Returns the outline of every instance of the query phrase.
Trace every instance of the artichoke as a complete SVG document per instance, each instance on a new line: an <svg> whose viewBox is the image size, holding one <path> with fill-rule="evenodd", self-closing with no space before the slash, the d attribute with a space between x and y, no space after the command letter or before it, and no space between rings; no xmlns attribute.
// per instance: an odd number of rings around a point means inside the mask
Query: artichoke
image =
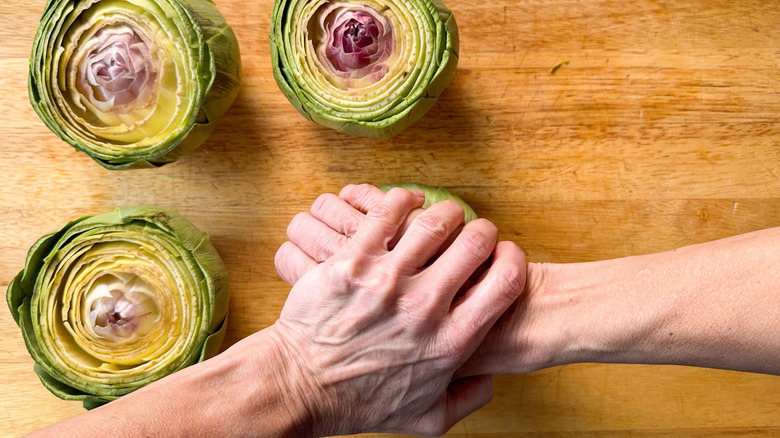
<svg viewBox="0 0 780 438"><path fill-rule="evenodd" d="M89 408L108 402L194 363L216 354L225 332L228 307L227 279L225 269L207 234L201 232L184 217L170 210L142 206L117 209L111 213L74 220L60 230L44 236L35 243L29 251L24 269L9 283L6 299L13 317L20 328L28 350L35 362L34 369L44 385L59 398L81 401Z"/></svg>
<svg viewBox="0 0 780 438"><path fill-rule="evenodd" d="M240 83L240 55L236 37L211 0L49 0L35 36L30 60L29 97L33 108L47 126L62 139L109 169L156 167L174 161L203 143L236 97Z"/></svg>
<svg viewBox="0 0 780 438"><path fill-rule="evenodd" d="M280 89L297 110L307 118L330 128L353 135L372 137L389 137L400 132L423 116L433 105L455 73L458 56L458 30L452 13L438 0L275 0L272 16L270 40L274 75Z"/></svg>
<svg viewBox="0 0 780 438"><path fill-rule="evenodd" d="M389 183L378 186L379 189L385 192L389 191L392 187L400 187L409 190L419 190L423 192L425 199L422 208L426 208L437 202L445 200L452 200L459 204L464 211L465 222L472 221L478 217L472 208L462 199L445 188L441 187L435 188L427 185L408 182L403 183Z"/></svg>

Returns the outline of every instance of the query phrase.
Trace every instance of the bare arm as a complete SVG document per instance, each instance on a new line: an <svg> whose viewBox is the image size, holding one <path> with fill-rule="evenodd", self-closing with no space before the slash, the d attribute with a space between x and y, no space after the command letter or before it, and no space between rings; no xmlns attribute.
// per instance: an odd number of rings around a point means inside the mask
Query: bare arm
<svg viewBox="0 0 780 438"><path fill-rule="evenodd" d="M527 288L520 300L501 319L469 364L466 373L495 372L523 372L548 366L577 362L596 362L676 364L780 374L780 228L773 228L661 253L594 262L571 264L529 264Z"/></svg>
<svg viewBox="0 0 780 438"><path fill-rule="evenodd" d="M313 420L295 395L298 376L287 359L276 327L272 326L238 343L217 357L183 370L124 397L76 417L57 423L33 433L29 437L145 437L149 436L194 437L232 436L241 437L299 437L311 435Z"/></svg>

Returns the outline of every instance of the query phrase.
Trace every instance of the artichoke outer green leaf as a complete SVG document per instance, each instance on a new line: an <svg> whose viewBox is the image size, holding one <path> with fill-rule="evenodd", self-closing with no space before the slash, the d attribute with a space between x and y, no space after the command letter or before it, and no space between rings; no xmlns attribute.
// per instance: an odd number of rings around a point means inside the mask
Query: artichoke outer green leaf
<svg viewBox="0 0 780 438"><path fill-rule="evenodd" d="M48 0L34 39L30 60L28 91L31 105L47 127L64 141L110 170L159 167L193 151L206 140L238 94L241 78L241 63L238 42L232 30L212 0ZM93 107L85 85L76 79L88 63L79 61L98 50L91 43L102 32L110 31L120 25L128 25L144 41L157 61L150 68L150 102L137 100L107 109ZM100 96L100 90L91 93ZM118 106L129 109L119 111Z"/></svg>
<svg viewBox="0 0 780 438"><path fill-rule="evenodd" d="M409 190L419 190L425 195L425 200L422 208L427 208L437 202L448 200L455 201L464 210L464 218L466 223L478 218L476 212L461 198L443 187L433 187L428 185L410 182L403 182L401 183L390 183L379 185L378 188L383 191L386 192L395 187L400 187Z"/></svg>
<svg viewBox="0 0 780 438"><path fill-rule="evenodd" d="M113 212L74 220L59 230L41 237L29 250L24 269L12 280L7 289L6 299L14 320L20 328L27 348L35 362L34 370L45 387L58 397L69 400L80 400L89 409L122 396L178 370L216 355L227 328L228 298L228 282L226 270L207 234L200 231L183 216L173 211L155 207L141 206L117 209ZM75 340L90 327L78 316L86 312L87 298L101 278L110 275L126 275L131 271L140 278L149 273L175 279L173 286L155 290L153 296L159 314L154 322L154 329L146 333L131 333L129 337L112 338L105 331L90 339L96 344ZM142 356L150 351L148 347L171 333L176 334L149 357ZM140 346L138 358L134 349L123 350L128 341ZM161 303L171 302L177 310L165 312ZM83 282L73 281L80 276L87 276ZM59 318L67 313L71 318Z"/></svg>
<svg viewBox="0 0 780 438"><path fill-rule="evenodd" d="M307 119L329 128L355 136L382 138L397 135L418 120L433 107L437 99L452 79L458 64L458 29L452 12L439 0L347 0L333 1L311 0L275 0L271 18L270 42L273 74L279 88L295 109ZM353 86L350 79L327 79L330 74L321 55L317 60L311 48L320 41L312 29L319 25L323 29L327 28L320 23L315 23L318 11L332 6L356 9L370 7L396 18L388 20L398 25L391 26L394 32L406 31L404 43L393 45L393 49L403 52L402 60L389 64L389 72L375 83L364 86Z"/></svg>

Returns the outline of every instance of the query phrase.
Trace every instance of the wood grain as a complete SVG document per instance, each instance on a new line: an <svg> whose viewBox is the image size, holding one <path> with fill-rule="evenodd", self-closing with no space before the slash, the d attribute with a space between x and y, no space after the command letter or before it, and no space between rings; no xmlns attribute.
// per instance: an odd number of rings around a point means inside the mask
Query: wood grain
<svg viewBox="0 0 780 438"><path fill-rule="evenodd" d="M191 156L158 170L108 172L49 133L27 103L27 57L44 2L8 0L0 3L0 279L2 289L22 267L27 249L37 238L76 217L108 211L119 205L155 204L177 209L211 234L231 276L231 318L226 346L274 322L289 289L276 275L272 258L294 213L305 210L317 195L353 182L413 181L449 187L499 226L503 238L516 240L534 261L584 261L659 251L780 224L780 9L774 0L651 0L636 2L605 0L499 0L488 2L446 0L460 27L461 51L457 74L432 111L411 128L393 139L375 140L348 137L310 123L299 116L280 93L272 77L268 41L271 0L216 0L241 44L244 82L240 95L207 143ZM780 436L780 378L696 368L582 364L544 370L522 376L499 376L494 401L453 428L450 437L545 437ZM3 305L0 314L0 436L16 436L83 411L78 403L61 401L48 393L37 380L17 327ZM552 74L552 66L568 61Z"/></svg>

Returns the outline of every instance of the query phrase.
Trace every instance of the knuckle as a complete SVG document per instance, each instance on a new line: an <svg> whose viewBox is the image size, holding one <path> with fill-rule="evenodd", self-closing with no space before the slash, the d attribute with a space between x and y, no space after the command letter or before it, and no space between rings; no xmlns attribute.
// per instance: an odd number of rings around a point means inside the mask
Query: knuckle
<svg viewBox="0 0 780 438"><path fill-rule="evenodd" d="M461 246L466 253L473 258L481 260L487 258L492 251L495 243L492 237L482 230L471 229L467 232L463 232L460 236L461 242Z"/></svg>
<svg viewBox="0 0 780 438"><path fill-rule="evenodd" d="M397 288L397 275L394 274L386 270L377 270L368 275L364 276L359 283L361 291L372 296L387 296L393 293Z"/></svg>
<svg viewBox="0 0 780 438"><path fill-rule="evenodd" d="M300 276L301 266L296 256L300 250L294 243L287 241L280 246L274 257L274 265L279 276L285 281L291 284L295 283Z"/></svg>
<svg viewBox="0 0 780 438"><path fill-rule="evenodd" d="M486 219L482 218L479 218L471 222L472 226L473 226L482 228L484 233L487 235L494 236L498 236L498 229L494 223Z"/></svg>
<svg viewBox="0 0 780 438"><path fill-rule="evenodd" d="M398 306L403 310L399 313L406 318L410 324L417 324L421 321L435 321L432 314L438 307L437 299L428 294L423 294L417 293L404 295L399 301Z"/></svg>
<svg viewBox="0 0 780 438"><path fill-rule="evenodd" d="M313 216L317 217L322 217L329 213L332 202L335 195L330 193L326 193L318 196L312 204L310 211Z"/></svg>
<svg viewBox="0 0 780 438"><path fill-rule="evenodd" d="M409 191L405 189L400 187L392 187L386 192L389 196L390 194L395 195L401 195Z"/></svg>
<svg viewBox="0 0 780 438"><path fill-rule="evenodd" d="M358 185L354 184L351 183L344 186L343 186L339 193L340 198L342 194L345 194L354 190L357 186Z"/></svg>
<svg viewBox="0 0 780 438"><path fill-rule="evenodd" d="M351 195L355 190L356 186L353 184L347 184L339 190L339 198L344 199L349 199Z"/></svg>
<svg viewBox="0 0 780 438"><path fill-rule="evenodd" d="M374 186L371 185L367 183L362 183L356 185L354 184L350 185L350 186L354 192L358 193L363 194L369 193Z"/></svg>
<svg viewBox="0 0 780 438"><path fill-rule="evenodd" d="M394 209L389 205L385 203L378 203L369 210L366 215L367 217L376 220L387 220L387 218L393 215Z"/></svg>
<svg viewBox="0 0 780 438"><path fill-rule="evenodd" d="M463 362L467 355L467 352L465 347L466 343L465 341L471 339L470 332L467 330L462 328L456 332L456 336L452 336L444 338L441 345L440 368L444 371L450 371L455 369Z"/></svg>
<svg viewBox="0 0 780 438"><path fill-rule="evenodd" d="M409 202L413 200L415 196L411 191L401 187L393 187L387 192L385 197L395 200L400 200L403 202Z"/></svg>
<svg viewBox="0 0 780 438"><path fill-rule="evenodd" d="M355 257L348 257L335 260L330 260L328 268L328 286L330 290L336 293L348 293L353 290L359 276L359 260Z"/></svg>
<svg viewBox="0 0 780 438"><path fill-rule="evenodd" d="M309 213L304 212L300 212L295 215L290 222L287 227L287 235L290 240L294 240L298 235L303 223L305 223L309 217Z"/></svg>
<svg viewBox="0 0 780 438"><path fill-rule="evenodd" d="M524 286L525 280L525 270L523 267L511 264L506 264L501 266L497 273L496 278L497 287L499 291L499 299L503 300L506 303L510 303L514 301L521 292Z"/></svg>
<svg viewBox="0 0 780 438"><path fill-rule="evenodd" d="M442 200L435 203L431 208L435 207L440 208L445 208L451 211L456 212L463 213L462 207L456 202L447 198L446 200Z"/></svg>
<svg viewBox="0 0 780 438"><path fill-rule="evenodd" d="M362 187L366 184L355 185L357 184L347 184L341 189L339 193L339 197L343 197L341 198L347 197L356 192Z"/></svg>
<svg viewBox="0 0 780 438"><path fill-rule="evenodd" d="M370 201L370 197L372 186L364 183L358 185L350 184L346 186L340 191L339 196L340 198L345 200L350 203L355 203L365 205L366 202Z"/></svg>
<svg viewBox="0 0 780 438"><path fill-rule="evenodd" d="M441 216L429 214L429 215L422 214L416 218L416 220L418 233L429 236L437 240L444 241L449 237L450 231L447 220Z"/></svg>
<svg viewBox="0 0 780 438"><path fill-rule="evenodd" d="M495 272L495 283L499 293L499 299L504 299L505 303L514 301L517 297L526 288L527 274L528 270L526 265L524 252L517 245L512 242L505 241L498 244L501 245L501 258L495 260L492 268Z"/></svg>
<svg viewBox="0 0 780 438"><path fill-rule="evenodd" d="M287 260L290 248L288 247L291 242L287 241L280 246L276 252L274 258L274 264L277 270L277 272L281 274L281 268L284 267L285 261Z"/></svg>
<svg viewBox="0 0 780 438"><path fill-rule="evenodd" d="M323 241L321 247L322 253L321 255L323 259L328 258L339 251L345 244L344 237L338 234L334 234L325 237Z"/></svg>

